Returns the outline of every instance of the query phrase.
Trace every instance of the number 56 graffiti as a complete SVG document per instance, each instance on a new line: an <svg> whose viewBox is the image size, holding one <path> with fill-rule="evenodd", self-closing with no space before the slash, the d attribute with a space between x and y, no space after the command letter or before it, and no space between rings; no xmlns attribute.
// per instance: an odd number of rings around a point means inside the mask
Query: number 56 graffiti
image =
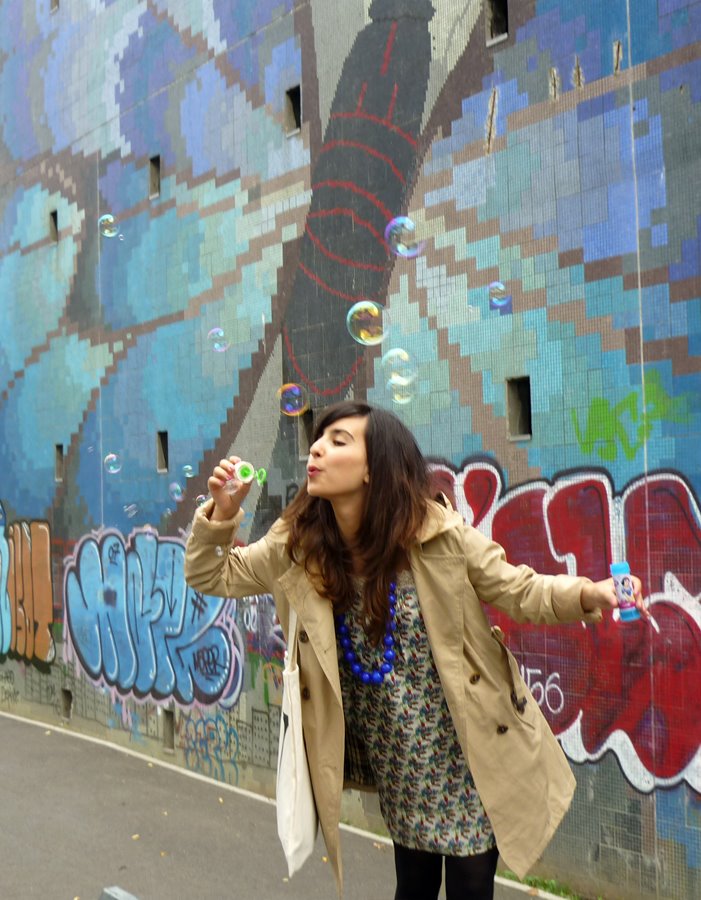
<svg viewBox="0 0 701 900"><path fill-rule="evenodd" d="M564 695L559 683L560 679L560 673L551 673L545 681L533 679L543 675L542 669L527 667L520 665L521 673L528 687L539 706L545 705L549 712L556 715L564 709Z"/></svg>

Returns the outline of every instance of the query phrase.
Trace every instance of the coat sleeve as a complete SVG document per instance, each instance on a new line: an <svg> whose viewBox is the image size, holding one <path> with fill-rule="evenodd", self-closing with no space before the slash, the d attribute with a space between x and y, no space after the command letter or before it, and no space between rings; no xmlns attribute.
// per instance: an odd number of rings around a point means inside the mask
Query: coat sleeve
<svg viewBox="0 0 701 900"><path fill-rule="evenodd" d="M276 523L266 535L258 541L244 547L234 547L233 543L238 526L243 516L242 511L234 518L221 522L214 522L209 519L214 505L211 500L196 511L186 547L184 566L185 579L188 585L208 595L224 597L240 597L263 593L272 593L275 581L284 570L282 563L286 555L280 526Z"/></svg>
<svg viewBox="0 0 701 900"><path fill-rule="evenodd" d="M555 575L542 575L526 565L513 566L507 562L504 549L472 526L464 526L464 537L468 576L480 600L501 610L517 622L548 623L554 624L581 621L593 623L601 621L602 615L600 609L589 614L582 609L580 598L583 586L590 581L586 578L561 574Z"/></svg>

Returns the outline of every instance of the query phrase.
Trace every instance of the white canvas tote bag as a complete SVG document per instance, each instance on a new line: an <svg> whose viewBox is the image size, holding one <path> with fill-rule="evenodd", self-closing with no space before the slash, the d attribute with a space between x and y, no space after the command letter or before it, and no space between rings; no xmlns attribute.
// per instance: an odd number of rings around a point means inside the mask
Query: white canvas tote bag
<svg viewBox="0 0 701 900"><path fill-rule="evenodd" d="M318 820L309 771L303 735L299 668L297 664L297 618L295 610L290 609L289 639L283 672L283 690L280 725L276 790L278 834L287 860L289 877L298 871L313 851L318 827Z"/></svg>

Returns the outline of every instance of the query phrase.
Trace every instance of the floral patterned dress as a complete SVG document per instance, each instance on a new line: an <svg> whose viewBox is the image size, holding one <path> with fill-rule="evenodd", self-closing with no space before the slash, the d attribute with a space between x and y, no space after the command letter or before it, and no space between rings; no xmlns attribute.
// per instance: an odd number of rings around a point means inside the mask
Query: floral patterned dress
<svg viewBox="0 0 701 900"><path fill-rule="evenodd" d="M339 648L339 664L346 729L355 736L362 736L367 760L377 785L381 811L392 841L405 847L454 856L467 856L487 851L495 845L492 828L463 755L433 659L411 571L400 572L397 584L395 651L394 668L381 685L364 684L352 673ZM365 670L379 667L383 648L370 645L359 621L362 583L359 579L356 603L346 616L354 651Z"/></svg>

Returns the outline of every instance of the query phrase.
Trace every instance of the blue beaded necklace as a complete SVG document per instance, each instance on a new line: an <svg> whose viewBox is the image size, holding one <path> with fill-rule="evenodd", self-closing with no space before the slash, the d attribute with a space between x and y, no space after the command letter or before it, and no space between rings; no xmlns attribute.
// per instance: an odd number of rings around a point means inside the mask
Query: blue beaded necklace
<svg viewBox="0 0 701 900"><path fill-rule="evenodd" d="M389 587L389 613L383 642L384 650L382 655L383 661L380 666L367 670L361 664L354 649L350 636L350 627L346 624L345 613L336 615L336 624L344 659L349 666L351 671L362 683L377 685L382 683L387 675L393 671L393 664L396 656L394 648L395 641L393 633L396 629L396 581L392 580Z"/></svg>

